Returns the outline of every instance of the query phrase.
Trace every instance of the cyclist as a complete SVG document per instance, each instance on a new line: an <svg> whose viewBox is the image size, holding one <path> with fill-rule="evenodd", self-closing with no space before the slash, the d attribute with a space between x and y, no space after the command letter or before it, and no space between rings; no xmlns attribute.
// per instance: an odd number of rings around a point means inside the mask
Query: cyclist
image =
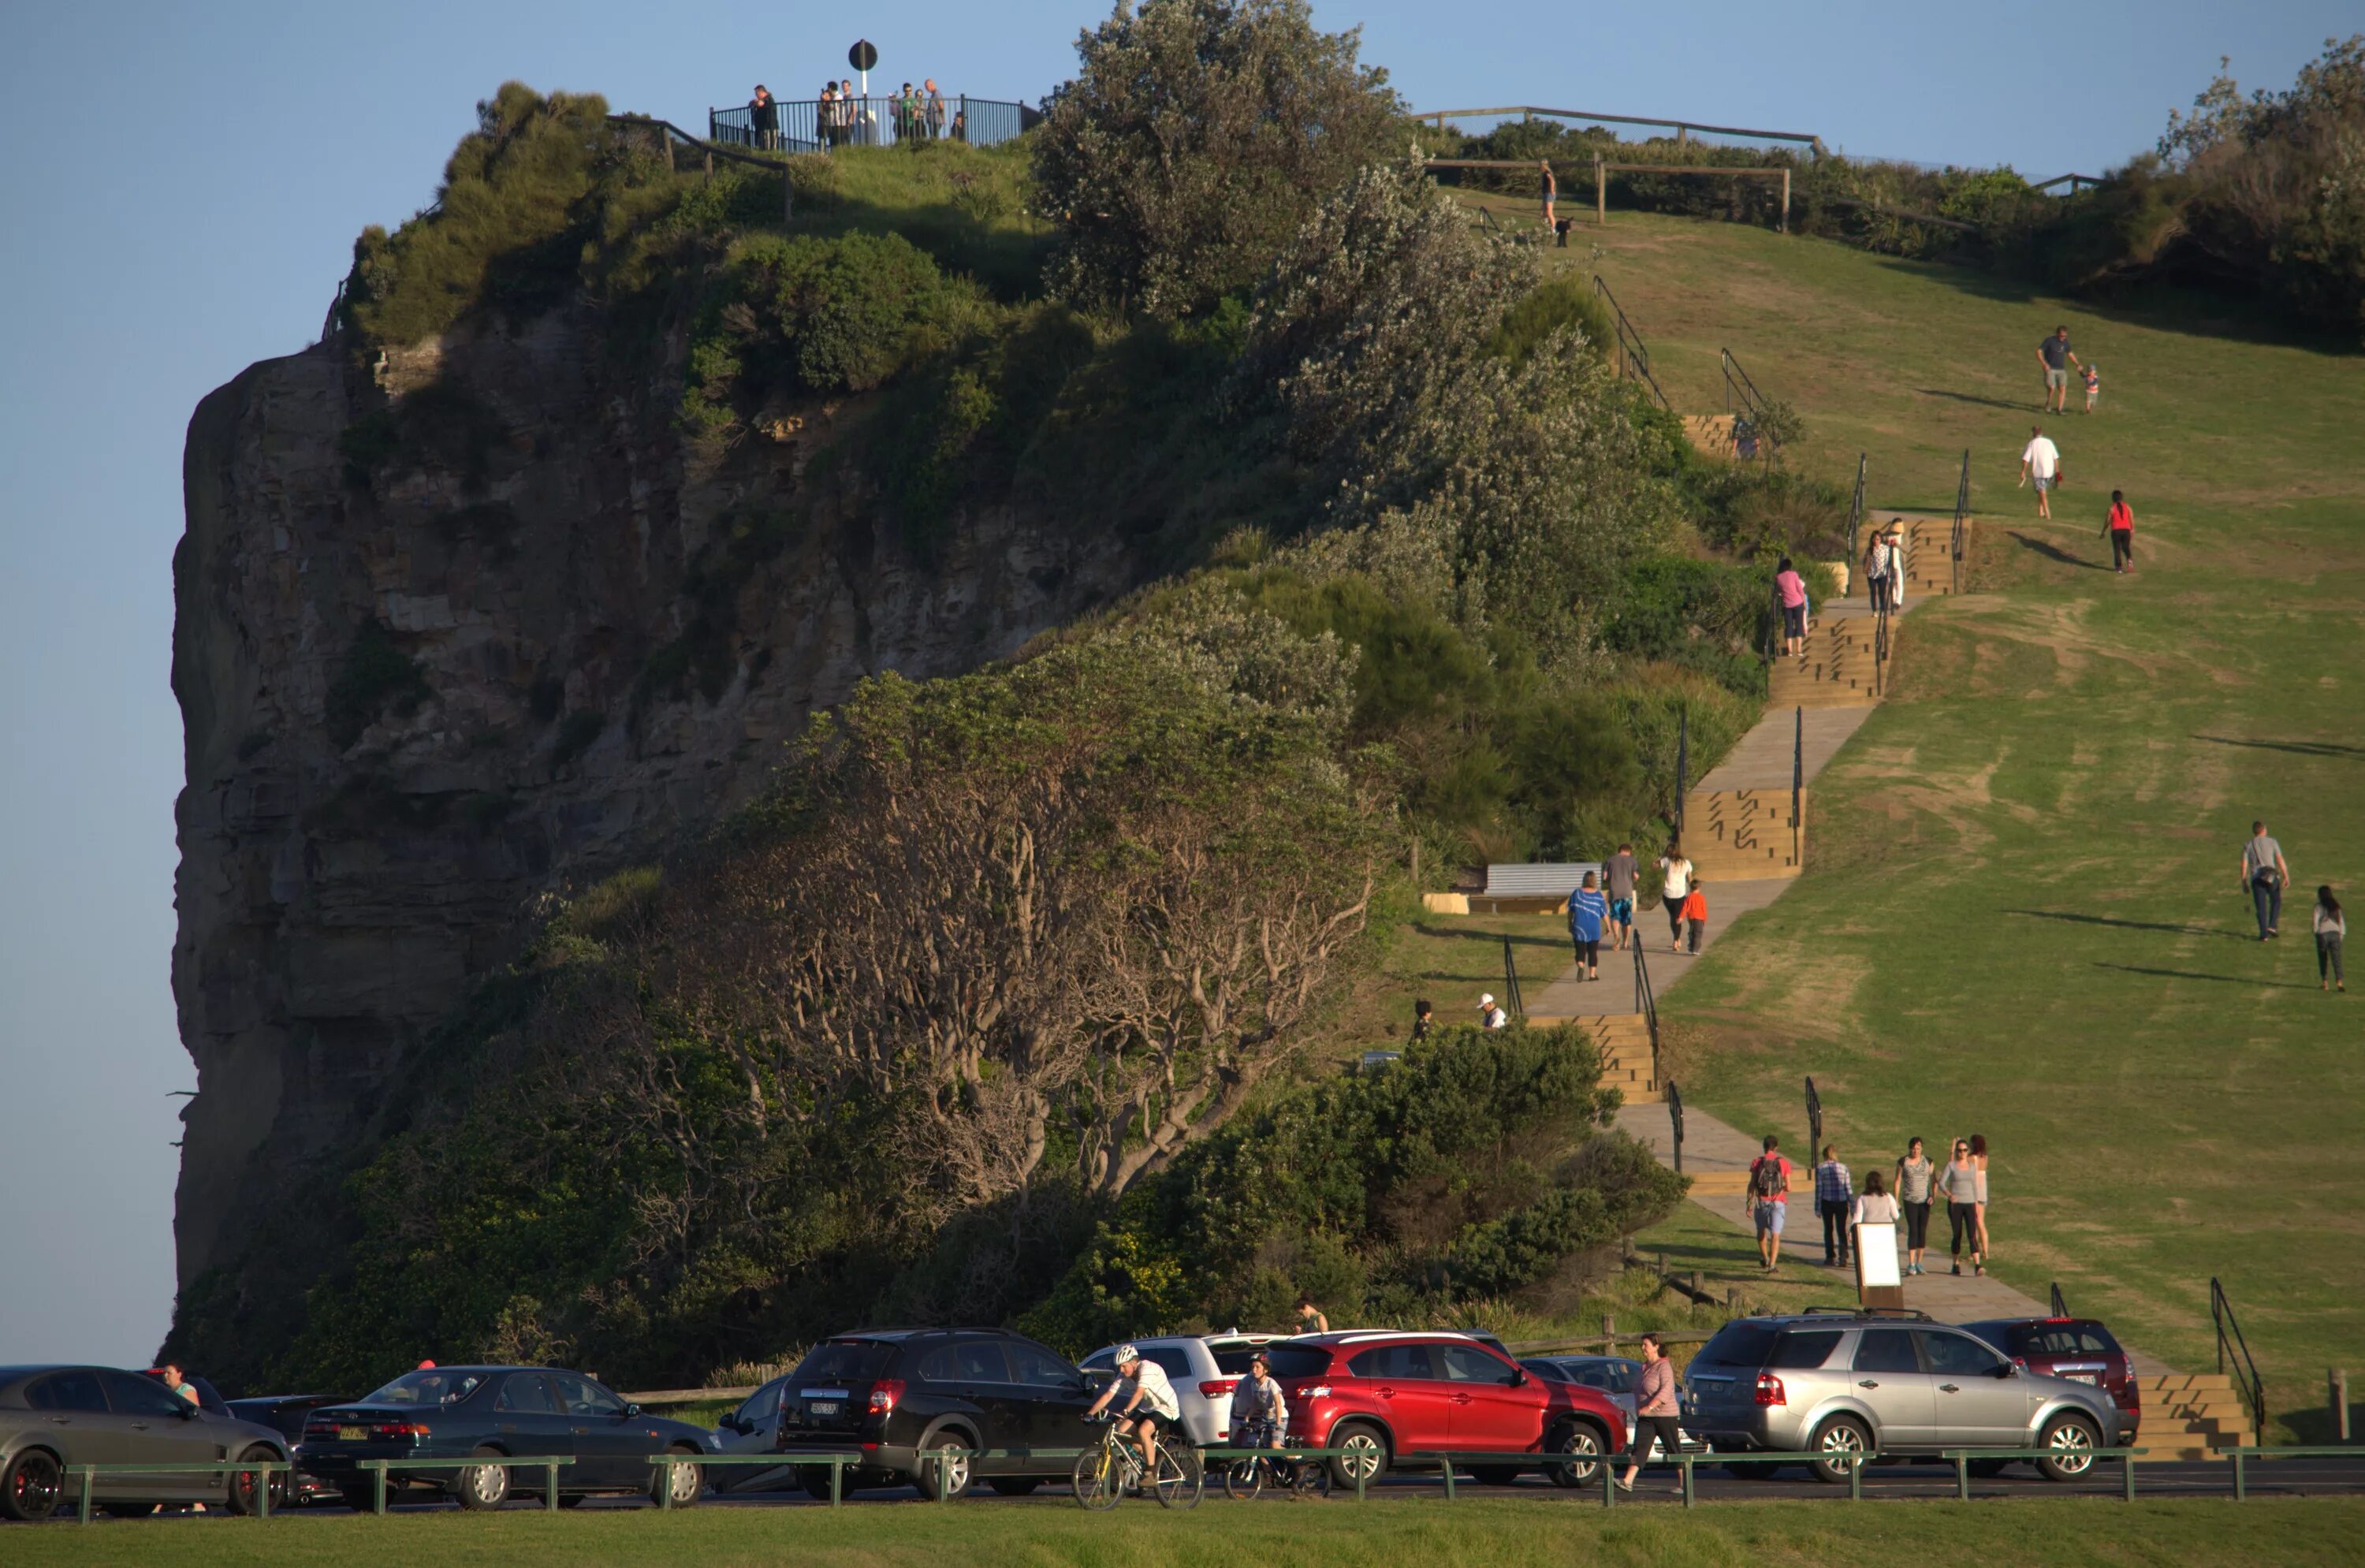
<svg viewBox="0 0 2365 1568"><path fill-rule="evenodd" d="M1268 1353L1260 1349L1251 1355L1249 1372L1235 1387L1228 1425L1233 1442L1239 1447L1280 1449L1285 1447L1288 1413L1283 1389L1272 1376Z"/></svg>
<svg viewBox="0 0 2365 1568"><path fill-rule="evenodd" d="M1127 1398L1117 1418L1117 1433L1134 1438L1140 1454L1145 1477L1157 1475L1155 1444L1160 1424L1171 1426L1179 1421L1179 1406L1169 1377L1161 1367L1145 1361L1138 1348L1129 1343L1118 1348L1115 1360L1119 1377L1093 1404L1086 1415L1097 1415L1124 1391Z"/></svg>

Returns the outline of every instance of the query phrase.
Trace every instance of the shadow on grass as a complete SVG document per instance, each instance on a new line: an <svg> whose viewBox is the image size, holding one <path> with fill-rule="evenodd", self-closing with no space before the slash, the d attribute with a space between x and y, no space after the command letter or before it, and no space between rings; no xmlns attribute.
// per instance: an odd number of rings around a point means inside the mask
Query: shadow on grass
<svg viewBox="0 0 2365 1568"><path fill-rule="evenodd" d="M2028 408L2025 399L2012 400L1925 387L1914 389L1918 395L2011 410L2024 410Z"/></svg>
<svg viewBox="0 0 2365 1568"><path fill-rule="evenodd" d="M1557 950L1566 949L1569 945L1566 940L1554 936L1510 934L1429 924L1414 921L1412 929L1424 937L1448 937L1498 945L1507 938L1516 946L1549 947Z"/></svg>
<svg viewBox="0 0 2365 1568"><path fill-rule="evenodd" d="M2124 920L2097 915L2072 913L2027 910L2006 910L2005 914L2189 936L2216 937L2238 941L2248 940L2238 933L2219 928Z"/></svg>
<svg viewBox="0 0 2365 1568"><path fill-rule="evenodd" d="M2326 742L2260 740L2202 734L2195 734L2191 738L2220 745L2258 749L2269 749L2303 756L2335 757L2365 757L2365 747Z"/></svg>
<svg viewBox="0 0 2365 1568"><path fill-rule="evenodd" d="M2103 571L2109 570L2100 564L2071 554L2051 543L2012 529L2008 535L2023 547L2057 563L2088 570Z"/></svg>
<svg viewBox="0 0 2365 1568"><path fill-rule="evenodd" d="M2308 990L2304 985L2294 982L2208 974L2157 968L2098 962L2093 967L2142 975L2202 980L2270 989L2287 989Z"/></svg>

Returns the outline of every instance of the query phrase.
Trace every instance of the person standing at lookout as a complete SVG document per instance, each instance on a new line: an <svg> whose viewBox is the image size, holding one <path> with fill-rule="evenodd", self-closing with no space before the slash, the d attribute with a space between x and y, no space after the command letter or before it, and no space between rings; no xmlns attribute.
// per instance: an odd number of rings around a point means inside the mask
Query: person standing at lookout
<svg viewBox="0 0 2365 1568"><path fill-rule="evenodd" d="M1670 924L1671 952L1680 951L1684 926L1684 909L1694 874L1692 864L1682 853L1679 843L1671 842L1666 851L1656 863L1663 880L1663 908Z"/></svg>
<svg viewBox="0 0 2365 1568"><path fill-rule="evenodd" d="M1792 1166L1780 1155L1778 1136L1768 1134L1764 1138L1762 1154L1750 1167L1748 1189L1763 1267L1768 1273L1777 1270L1781 1238L1785 1226Z"/></svg>
<svg viewBox="0 0 2365 1568"><path fill-rule="evenodd" d="M1549 160L1540 160L1541 177L1540 187L1543 224L1548 233L1556 232L1556 220L1555 205L1557 190L1555 178Z"/></svg>
<svg viewBox="0 0 2365 1568"><path fill-rule="evenodd" d="M2253 821L2251 835L2243 851L2241 870L2243 885L2252 897L2261 943L2278 935L2282 890L2291 878L2278 842L2267 834L2263 821Z"/></svg>
<svg viewBox="0 0 2365 1568"><path fill-rule="evenodd" d="M2042 425L2033 425L2030 439L2023 452L2021 485L2026 487L2033 479L2037 494L2038 516L2050 520L2049 493L2062 481L2061 460L2057 445L2042 432Z"/></svg>
<svg viewBox="0 0 2365 1568"><path fill-rule="evenodd" d="M2104 531L2112 544L2114 573L2132 574L2132 542L2135 524L2131 510L2124 501L2123 490L2113 489Z"/></svg>
<svg viewBox="0 0 2365 1568"><path fill-rule="evenodd" d="M755 146L762 150L775 150L779 145L779 122L777 104L764 84L757 84L748 106L751 130Z"/></svg>
<svg viewBox="0 0 2365 1568"><path fill-rule="evenodd" d="M1621 843L1616 854L1604 862L1604 882L1608 903L1608 921L1615 929L1615 949L1623 950L1631 933L1635 897L1640 868L1631 843Z"/></svg>
<svg viewBox="0 0 2365 1568"><path fill-rule="evenodd" d="M1598 980L1598 946L1608 916L1608 902L1597 886L1597 873L1584 872L1580 887L1571 893L1568 908L1571 935L1581 980Z"/></svg>
<svg viewBox="0 0 2365 1568"><path fill-rule="evenodd" d="M2059 324L2053 333L2041 341L2036 351L2044 375L2046 392L2045 411L2066 413L2069 382L2069 366L2083 364L2070 349L2068 326Z"/></svg>

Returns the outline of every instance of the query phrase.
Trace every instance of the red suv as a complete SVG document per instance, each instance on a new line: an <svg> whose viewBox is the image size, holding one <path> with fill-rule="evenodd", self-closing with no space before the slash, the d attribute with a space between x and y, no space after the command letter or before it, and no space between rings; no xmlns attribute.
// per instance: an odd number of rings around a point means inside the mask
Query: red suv
<svg viewBox="0 0 2365 1568"><path fill-rule="evenodd" d="M1392 1466L1434 1466L1433 1453L1567 1454L1567 1464L1470 1463L1470 1472L1484 1484L1508 1484L1525 1470L1541 1468L1555 1483L1573 1486L1592 1479L1604 1456L1626 1445L1629 1435L1622 1409L1600 1390L1538 1379L1493 1347L1470 1335L1442 1332L1367 1331L1306 1336L1269 1345L1274 1376L1285 1385L1293 1441L1349 1450L1332 1461L1334 1481L1344 1487L1377 1478Z"/></svg>
<svg viewBox="0 0 2365 1568"><path fill-rule="evenodd" d="M2107 1327L2098 1320L2062 1316L1994 1320L1969 1323L1962 1327L2031 1372L2101 1386L2134 1424L2140 1419L2140 1393L2129 1359Z"/></svg>

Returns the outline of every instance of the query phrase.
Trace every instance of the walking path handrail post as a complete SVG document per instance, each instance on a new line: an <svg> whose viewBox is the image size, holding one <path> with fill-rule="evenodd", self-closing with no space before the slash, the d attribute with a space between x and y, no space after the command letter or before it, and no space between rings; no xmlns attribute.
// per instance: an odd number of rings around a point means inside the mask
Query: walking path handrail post
<svg viewBox="0 0 2365 1568"><path fill-rule="evenodd" d="M1652 372L1647 346L1599 274L1595 274L1593 280L1597 296L1607 303L1612 315L1620 373L1631 379L1637 379L1647 385L1663 408L1671 410L1672 406Z"/></svg>
<svg viewBox="0 0 2365 1568"><path fill-rule="evenodd" d="M1661 1056L1659 1023L1655 1009L1655 1002L1648 974L1643 942L1637 933L1631 943L1633 953L1635 987L1635 1010L1644 1016L1653 1051L1653 1082L1660 1082Z"/></svg>
<svg viewBox="0 0 2365 1568"><path fill-rule="evenodd" d="M1964 449L1951 539L1952 592L1960 593L1967 527L1969 511L1970 451Z"/></svg>
<svg viewBox="0 0 2365 1568"><path fill-rule="evenodd" d="M1507 932L1502 937L1505 994L1504 1001L1511 1016L1524 1023L1525 1016L1512 938Z"/></svg>
<svg viewBox="0 0 2365 1568"><path fill-rule="evenodd" d="M1673 1146L1673 1169L1677 1175L1682 1173L1682 1150L1684 1140L1684 1118L1682 1100L1677 1086L1672 1080L1664 1084L1664 1093L1669 1111Z"/></svg>
<svg viewBox="0 0 2365 1568"><path fill-rule="evenodd" d="M1862 550L1857 538L1864 519L1867 454L1861 453L1850 506L1848 532L1850 554L1852 561L1859 556Z"/></svg>
<svg viewBox="0 0 2365 1568"><path fill-rule="evenodd" d="M1794 758L1790 824L1793 834L1793 864L1802 867L1803 745L1803 704L1794 708Z"/></svg>
<svg viewBox="0 0 2365 1568"><path fill-rule="evenodd" d="M2215 1335L2219 1373L2229 1373L2250 1409L2255 1428L2261 1440L2265 1438L2268 1414L2261 1379L2226 1294L2218 1278L2210 1279L2210 1303Z"/></svg>

